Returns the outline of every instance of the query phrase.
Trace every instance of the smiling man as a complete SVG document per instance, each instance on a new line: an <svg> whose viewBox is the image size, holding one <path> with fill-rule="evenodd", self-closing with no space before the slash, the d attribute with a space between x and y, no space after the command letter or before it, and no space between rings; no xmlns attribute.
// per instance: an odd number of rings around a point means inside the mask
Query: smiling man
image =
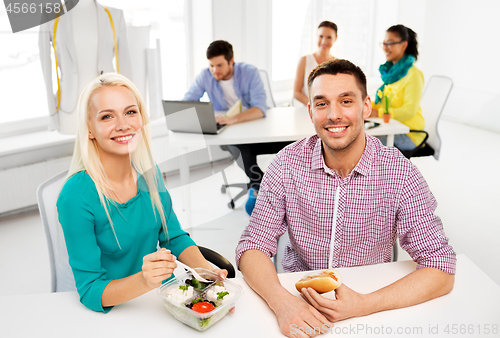
<svg viewBox="0 0 500 338"><path fill-rule="evenodd" d="M232 107L240 99L242 103L242 113L232 117L228 117L221 115L216 116L217 123L229 125L257 119L264 117L267 109L266 102L266 93L257 68L251 65L239 62L235 63L232 46L228 41L218 40L211 43L207 49L206 54L209 67L205 69L198 75L183 99L184 100L198 101L206 92L213 103L215 111L225 111Z"/></svg>
<svg viewBox="0 0 500 338"><path fill-rule="evenodd" d="M434 213L436 202L420 172L396 148L383 146L378 139L364 134L364 119L371 114L371 100L366 91L366 78L360 68L345 60L335 60L320 64L308 77L309 102L308 110L317 134L288 146L278 153L266 172L250 223L243 233L236 251L236 261L247 282L268 304L275 313L282 333L291 337L304 337L318 334L321 327L325 332L330 322L418 304L450 292L453 288L456 257L444 233L441 221ZM417 270L388 286L369 294L359 294L343 283L336 291L336 300L325 299L311 289L302 289L302 300L281 286L270 258L277 253L277 238L287 231L290 238L281 264L286 272L302 271L375 264L391 261L391 248L398 237L402 247L418 263ZM304 330L292 330L298 327Z"/></svg>
<svg viewBox="0 0 500 338"><path fill-rule="evenodd" d="M218 114L215 117L218 124L229 125L250 121L264 117L267 109L266 102L266 93L258 69L251 65L239 62L235 64L232 46L228 41L218 40L211 43L207 49L206 56L208 60L209 67L203 70L197 77L182 100L198 101L206 92L213 103L215 111L225 111L232 107L240 100L242 106L241 113L231 117ZM255 202L255 198L262 182L263 173L257 163L257 155L266 154L275 154L291 142L274 142L272 143L264 143L229 145L229 150L236 159L241 158L237 161L249 179L249 198L244 208L251 215Z"/></svg>

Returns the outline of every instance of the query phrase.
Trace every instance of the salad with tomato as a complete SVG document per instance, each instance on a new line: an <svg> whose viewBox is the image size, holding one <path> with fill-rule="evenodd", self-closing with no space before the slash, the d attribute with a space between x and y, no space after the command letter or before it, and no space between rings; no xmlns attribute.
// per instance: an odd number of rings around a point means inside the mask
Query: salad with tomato
<svg viewBox="0 0 500 338"><path fill-rule="evenodd" d="M188 325L200 331L204 331L213 325L225 316L233 305L235 300L242 292L241 286L229 280L222 281L214 274L210 271L202 269L195 269L204 271L202 277L209 279L216 279L211 283L204 283L197 280L188 273L166 283L159 288L158 292L168 310L175 318Z"/></svg>

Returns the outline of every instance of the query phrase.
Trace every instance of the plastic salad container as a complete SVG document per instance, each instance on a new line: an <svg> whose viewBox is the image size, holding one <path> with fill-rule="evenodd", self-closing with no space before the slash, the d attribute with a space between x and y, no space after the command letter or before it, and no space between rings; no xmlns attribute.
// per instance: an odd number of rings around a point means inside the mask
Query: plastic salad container
<svg viewBox="0 0 500 338"><path fill-rule="evenodd" d="M227 279L221 280L219 276L208 270L200 268L195 268L200 276L213 282L206 285L196 285L196 289L185 281L194 279L191 273L187 272L165 283L158 288L158 293L167 309L176 319L193 328L199 331L205 331L224 317L234 305L236 300L242 293L242 288L237 284ZM195 311L189 307L194 303L199 302L201 306L211 301L213 305L206 306L204 310L197 307L198 311L209 311L204 313Z"/></svg>

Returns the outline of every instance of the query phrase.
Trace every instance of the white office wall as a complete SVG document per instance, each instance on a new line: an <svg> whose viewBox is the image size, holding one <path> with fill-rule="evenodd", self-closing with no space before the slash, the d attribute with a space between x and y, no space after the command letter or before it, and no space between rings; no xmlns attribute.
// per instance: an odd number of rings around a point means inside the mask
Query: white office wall
<svg viewBox="0 0 500 338"><path fill-rule="evenodd" d="M316 40L315 32L316 32L317 21L312 18L315 7L312 1L296 0L273 0L271 11L271 29L269 32L271 39L270 57L272 64L270 78L274 81L289 81L295 74L297 64L300 57L310 53L314 49L313 45Z"/></svg>
<svg viewBox="0 0 500 338"><path fill-rule="evenodd" d="M243 48L244 58L245 62L253 65L260 69L263 69L269 72L270 70L271 58L271 28L272 24L271 19L271 2L268 0L245 0L243 8L244 25L243 40L245 44Z"/></svg>
<svg viewBox="0 0 500 338"><path fill-rule="evenodd" d="M161 63L159 66L162 73L157 75L161 78L162 94L162 98L169 100L177 100L183 97L186 91L187 86L190 84L192 79L188 77L187 66L190 62L190 45L187 44L192 40L186 38L191 25L187 25L188 17L186 10L188 0L177 0L173 1L167 1L162 8L161 19L158 24L153 23L152 38L160 40L160 51ZM161 109L161 115L163 115L163 109Z"/></svg>
<svg viewBox="0 0 500 338"><path fill-rule="evenodd" d="M234 53L235 61L244 61L245 51L245 42L243 38L244 32L245 20L244 9L245 1L221 0L212 0L212 12L214 25L213 34L214 40L225 40L232 44Z"/></svg>
<svg viewBox="0 0 500 338"><path fill-rule="evenodd" d="M207 67L206 50L209 44L215 40L225 40L231 43L233 47L235 62L243 62L251 64L260 69L270 70L271 50L271 2L267 0L187 0L187 11L192 13L191 21L187 22L188 34L191 38L188 42L188 61L191 66L188 70L188 77L190 84L200 72Z"/></svg>
<svg viewBox="0 0 500 338"><path fill-rule="evenodd" d="M497 28L500 15L500 0L477 0L472 3L468 0L376 0L376 19L374 23L374 38L378 42L382 41L386 30L389 26L400 23L412 28L418 34L419 48L419 59L416 64L423 72L427 81L432 75L443 75L451 77L454 82L454 87L442 115L446 118L496 132L500 132L500 123L495 122L500 113L500 108L497 103L500 99L500 69L497 65L500 50ZM378 66L385 61L384 54L379 46L375 44L370 74L378 80Z"/></svg>
<svg viewBox="0 0 500 338"><path fill-rule="evenodd" d="M207 67L206 52L207 47L214 39L214 29L215 25L213 20L212 11L212 1L208 0L186 0L186 12L191 14L186 15L187 37L187 56L191 65L188 69L188 86L192 83L201 70Z"/></svg>
<svg viewBox="0 0 500 338"><path fill-rule="evenodd" d="M492 0L477 0L473 2L466 0L434 0L426 2L424 32L425 41L422 54L422 69L427 79L434 74L439 74L451 77L454 81L454 87L443 114L448 118L493 131L500 132L500 124L498 120L500 109L498 103L500 99L500 70L498 66L500 50L498 32L498 22L500 15L500 1Z"/></svg>
<svg viewBox="0 0 500 338"><path fill-rule="evenodd" d="M499 50L498 23L500 12L500 1L492 0L475 0L473 6L469 0L441 0L427 2L425 33L430 36L427 42L427 58L432 61L425 65L429 72L439 72L454 76L458 86L465 86L491 93L500 93L500 84L498 80L500 71L497 65L499 61L498 54Z"/></svg>
<svg viewBox="0 0 500 338"><path fill-rule="evenodd" d="M236 62L245 62L253 65L260 69L268 69L270 62L270 38L270 2L266 0L241 0L237 1L231 0L188 0L188 9L192 14L192 21L188 23L190 31L187 35L193 38L188 44L188 53L192 66L192 73L187 76L193 80L200 71L207 67L206 50L209 44L215 40L226 40L232 44Z"/></svg>
<svg viewBox="0 0 500 338"><path fill-rule="evenodd" d="M271 30L270 25L270 2L266 0L242 0L238 1L230 0L212 0L213 40L225 40L229 42L233 45L234 57L236 62L245 62L253 65L261 69L268 69L270 57L270 34Z"/></svg>

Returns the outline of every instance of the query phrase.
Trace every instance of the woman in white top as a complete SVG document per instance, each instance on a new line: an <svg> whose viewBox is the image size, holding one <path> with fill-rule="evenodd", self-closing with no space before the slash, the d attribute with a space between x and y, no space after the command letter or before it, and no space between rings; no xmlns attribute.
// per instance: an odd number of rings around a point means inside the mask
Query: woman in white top
<svg viewBox="0 0 500 338"><path fill-rule="evenodd" d="M330 50L337 38L337 26L335 23L328 21L322 21L318 27L317 36L317 41L318 49L315 53L301 57L298 64L294 86L294 98L307 106L309 99L307 89L307 79L311 71L323 62L335 59L330 53Z"/></svg>

